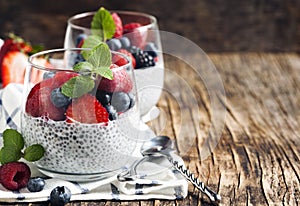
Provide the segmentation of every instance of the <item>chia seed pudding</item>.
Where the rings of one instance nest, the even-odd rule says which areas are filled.
[[[55,121],[39,117],[33,117],[26,114],[22,114],[22,133],[25,138],[26,145],[41,144],[45,149],[45,154],[43,158],[36,163],[38,168],[58,173],[81,174],[91,174],[107,172],[119,169],[131,161],[133,151],[136,149],[139,131],[134,126],[133,122],[139,118],[133,114],[139,114],[129,111],[122,116],[117,120],[109,121],[107,125],[99,124],[68,123],[64,121]]]

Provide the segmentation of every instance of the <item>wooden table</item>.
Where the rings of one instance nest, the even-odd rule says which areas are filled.
[[[210,135],[213,115],[223,115],[222,111],[212,111],[207,89],[201,80],[188,65],[170,56],[165,56],[166,66],[169,70],[166,75],[166,88],[173,88],[177,93],[164,92],[158,105],[162,112],[158,118],[148,124],[159,134],[165,134],[176,140],[176,145],[188,168],[196,174],[203,182],[222,196],[222,201],[219,205],[298,205],[300,201],[300,105],[300,55],[293,53],[268,54],[264,53],[225,53],[221,54],[208,54],[221,77],[226,93],[217,95],[219,103],[223,106],[226,114],[223,119],[223,126],[216,146],[210,145],[211,152],[206,157],[200,158],[203,140]],[[189,184],[188,197],[182,200],[172,201],[159,200],[122,202],[103,201],[99,202],[73,202],[68,205],[205,205],[211,205],[207,197]],[[173,81],[170,76],[173,71],[191,88],[192,93],[188,93],[179,81]],[[195,94],[197,104],[189,108],[189,102],[192,98]],[[177,102],[178,98],[182,101],[181,105]]]

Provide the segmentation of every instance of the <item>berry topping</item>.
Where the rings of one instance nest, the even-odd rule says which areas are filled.
[[[120,49],[121,49],[122,46],[120,40],[118,39],[111,39],[106,42],[110,49],[111,50],[116,51]]]
[[[121,66],[122,66],[128,63],[128,61],[124,58],[121,56],[116,54],[116,55],[113,56],[112,60],[116,65]],[[128,51],[124,49],[121,49],[117,51],[119,52],[126,55],[131,59],[133,68],[135,68],[136,64],[136,61],[132,54]]]
[[[43,78],[44,80],[47,79],[53,78],[55,74],[54,72],[46,72],[43,74]]]
[[[145,51],[140,50],[136,53],[133,53],[134,58],[135,56],[136,62],[136,67],[135,67],[136,69],[148,67],[155,66],[155,63],[154,58]]]
[[[34,178],[30,178],[27,184],[27,189],[31,192],[38,192],[43,190],[45,185],[45,180],[43,178],[39,177],[32,177]]]
[[[78,35],[76,39],[76,47],[81,48],[85,39],[87,38],[87,35],[83,33],[82,33]]]
[[[0,182],[6,189],[13,190],[17,190],[27,186],[27,184],[31,174],[30,169],[27,164],[26,164],[22,162],[12,162],[5,164],[0,167]]]
[[[98,101],[104,106],[110,104],[112,93],[98,90],[96,96]]]
[[[72,103],[70,104],[66,112],[67,122],[71,123],[73,122],[90,123],[88,124],[99,123],[107,123],[109,119],[108,114],[106,110],[98,101],[94,96],[87,94],[86,94],[77,99],[73,99]]]
[[[54,105],[59,108],[63,107],[67,107],[70,103],[71,102],[71,98],[68,97],[63,94],[62,95],[61,88],[55,88],[57,89],[53,89],[51,93],[51,100]]]
[[[66,204],[70,201],[71,197],[71,193],[70,189],[64,186],[58,186],[52,190],[50,194],[50,201],[52,205],[58,206],[62,206]]]
[[[144,50],[145,51],[147,51],[149,55],[150,55],[154,58],[157,57],[157,49],[154,43],[152,42],[148,42],[145,47]]]
[[[130,98],[127,93],[121,92],[117,92],[112,95],[111,104],[116,110],[116,111],[122,113],[120,112],[124,112],[128,110],[130,105],[131,100],[130,99]]]
[[[118,38],[122,36],[123,32],[123,27],[121,19],[118,15],[117,13],[113,13],[111,14],[115,24],[116,28],[115,35],[114,33],[113,37]]]
[[[112,105],[106,105],[105,107],[107,111],[109,114],[109,120],[116,120],[118,117],[117,111],[115,109]]]
[[[120,38],[120,41],[123,49],[129,49],[131,45],[130,41],[127,37],[123,36]]]
[[[139,29],[138,28],[142,26],[140,23],[133,22],[131,23],[125,24],[123,27],[123,33],[127,35],[125,36],[130,39],[131,45],[139,47],[143,47],[145,43],[147,33],[142,31]]]
[[[121,68],[120,69],[116,68],[112,68],[113,70],[113,80],[105,79],[107,78],[102,78],[99,84],[98,89],[99,90],[110,92],[123,92],[127,93],[132,90],[133,84],[131,79],[127,72]]]

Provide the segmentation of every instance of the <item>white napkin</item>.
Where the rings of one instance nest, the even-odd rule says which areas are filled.
[[[70,189],[72,194],[71,201],[82,200],[136,200],[159,199],[181,199],[187,197],[188,184],[184,177],[172,167],[166,158],[155,158],[157,159],[145,162],[138,167],[138,173],[143,174],[143,178],[137,179],[134,181],[119,182],[117,178],[117,173],[107,179],[84,183],[73,182],[52,178],[46,178],[46,187],[40,192],[33,193],[24,188],[19,191],[10,191],[6,189],[0,184],[0,202],[29,202],[48,201],[50,193],[55,186],[66,186]],[[11,128],[16,129],[20,128],[20,109],[22,94],[22,84],[10,84],[0,91],[0,147],[2,144],[2,132],[7,128]],[[28,163],[31,168],[32,176],[43,176],[36,168],[33,164]],[[177,159],[178,162],[183,164],[182,159]]]

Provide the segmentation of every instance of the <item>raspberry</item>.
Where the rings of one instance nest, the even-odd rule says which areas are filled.
[[[123,65],[127,64],[127,60],[123,58],[119,55],[114,55],[112,59],[112,60],[115,64],[119,66],[123,66]],[[131,53],[125,49],[122,49],[118,50],[118,52],[126,55],[130,58],[131,58],[132,63],[132,67],[135,68],[136,64],[136,60],[135,59]]]
[[[27,186],[31,173],[30,169],[27,164],[26,164],[22,162],[12,162],[2,165],[0,168],[0,181],[1,183],[6,189],[11,190],[17,190]]]
[[[83,123],[93,124],[94,123],[107,123],[109,119],[109,116],[107,111],[106,110],[98,101],[94,96],[87,94],[86,94],[77,99],[74,99],[72,103],[69,106],[66,112],[67,122],[71,123],[77,121]]]
[[[132,22],[134,23],[125,24],[123,27],[123,32],[130,41],[133,46],[141,47],[142,48],[145,44],[147,32],[140,29],[138,28],[142,26],[140,23]]]
[[[113,37],[118,38],[120,38],[122,36],[123,32],[123,27],[121,19],[118,15],[117,13],[112,13],[112,17],[115,23],[116,29],[115,33]]]

